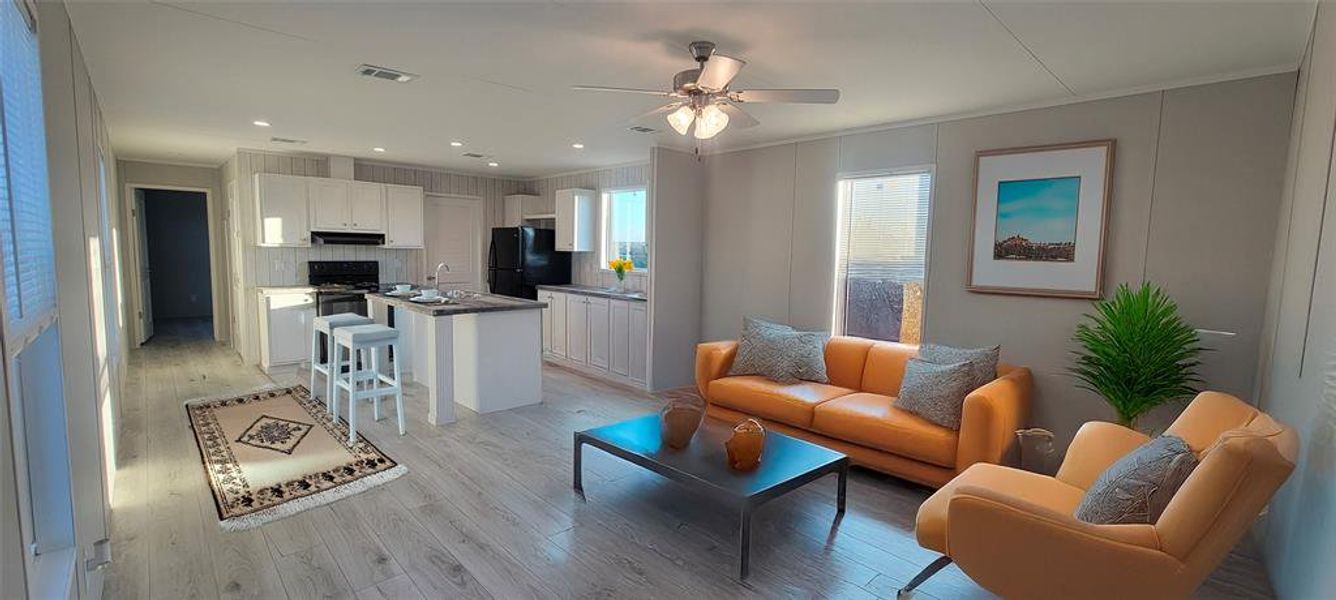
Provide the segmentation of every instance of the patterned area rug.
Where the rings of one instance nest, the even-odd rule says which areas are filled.
[[[407,470],[359,434],[355,445],[347,447],[348,429],[345,421],[330,419],[321,400],[311,398],[304,386],[264,389],[233,397],[193,400],[187,403],[187,410],[222,527],[226,530],[245,530],[370,489],[406,474]]]

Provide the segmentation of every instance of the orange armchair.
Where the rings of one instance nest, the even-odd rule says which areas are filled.
[[[1298,440],[1295,431],[1230,395],[1203,391],[1167,430],[1185,440],[1201,460],[1155,524],[1096,525],[1077,520],[1073,515],[1086,490],[1108,466],[1149,439],[1143,434],[1110,423],[1088,422],[1078,431],[1055,478],[991,464],[972,465],[923,503],[917,515],[916,536],[921,546],[944,554],[901,590],[902,596],[952,561],[984,588],[1007,598],[1187,598],[1230,551],[1293,469]]]

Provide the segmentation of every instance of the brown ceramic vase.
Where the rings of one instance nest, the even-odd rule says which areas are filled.
[[[660,412],[661,420],[661,437],[666,445],[674,449],[682,449],[688,445],[702,422],[704,414],[703,408],[697,403],[677,400],[668,403]]]
[[[731,438],[725,443],[729,465],[733,469],[743,471],[754,469],[759,465],[765,438],[765,431],[760,422],[753,418],[749,418],[735,426]]]

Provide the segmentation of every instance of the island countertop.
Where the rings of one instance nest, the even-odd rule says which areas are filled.
[[[379,302],[403,309],[435,317],[445,317],[465,314],[542,309],[548,305],[544,302],[477,292],[474,296],[446,304],[438,303],[428,304],[412,302],[403,297],[392,296],[382,293],[369,293],[365,295],[369,302]]]

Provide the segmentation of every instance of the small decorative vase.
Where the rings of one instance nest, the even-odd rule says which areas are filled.
[[[759,464],[764,443],[765,431],[760,422],[753,418],[749,418],[735,426],[733,435],[725,444],[730,468],[737,470],[744,471],[756,468]]]
[[[626,287],[624,277],[619,276],[616,281],[615,290],[620,293],[625,293]]]
[[[702,422],[704,414],[704,410],[699,404],[682,400],[672,400],[660,411],[661,421],[661,437],[666,445],[674,449],[682,449],[688,445]]]

